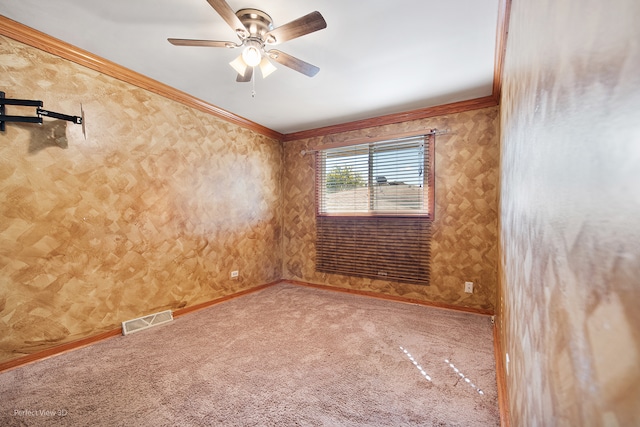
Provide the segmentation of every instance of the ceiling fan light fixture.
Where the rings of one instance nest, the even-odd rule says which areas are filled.
[[[260,68],[263,78],[265,78],[278,69],[269,61],[267,57],[263,57],[260,63]]]
[[[246,65],[253,67],[259,65],[262,59],[262,55],[259,43],[253,41],[249,41],[246,45],[242,53],[242,57]]]
[[[244,76],[246,72],[248,67],[244,60],[243,59],[242,54],[235,59],[229,63],[234,69],[240,75]]]
[[[211,6],[237,35],[239,42],[208,40],[182,39],[168,38],[169,43],[178,46],[199,46],[219,48],[242,48],[243,52],[229,64],[238,72],[236,82],[246,82],[253,81],[253,75],[256,66],[260,66],[264,78],[276,70],[271,60],[309,77],[315,76],[320,68],[278,50],[266,50],[265,46],[286,42],[323,29],[328,26],[319,11],[312,12],[278,27],[274,27],[272,18],[262,10],[251,8],[240,9],[234,12],[226,0],[207,0]]]

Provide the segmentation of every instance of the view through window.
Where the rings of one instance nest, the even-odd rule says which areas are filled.
[[[391,141],[387,141],[321,150],[318,155],[318,214],[390,214],[426,215],[430,213],[427,201],[430,196],[426,171],[428,167],[427,137],[419,136]]]

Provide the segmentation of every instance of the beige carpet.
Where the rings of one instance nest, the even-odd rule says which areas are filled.
[[[217,425],[226,426],[394,426],[413,425],[436,426],[499,426],[491,323],[487,317],[308,288],[295,285],[282,284],[179,318],[171,323],[128,336],[110,339],[92,346],[0,374],[0,426],[36,425],[147,426]]]

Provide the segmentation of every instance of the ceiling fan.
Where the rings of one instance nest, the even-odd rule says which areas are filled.
[[[264,78],[276,70],[270,59],[310,77],[314,76],[319,72],[319,68],[302,60],[276,49],[266,49],[270,45],[276,45],[325,28],[327,24],[321,14],[317,10],[274,29],[272,18],[262,10],[245,8],[234,12],[225,0],[206,0],[236,33],[240,42],[168,38],[169,43],[178,46],[188,46],[244,48],[242,54],[229,64],[238,72],[236,82],[248,82],[252,80],[254,67],[259,66]]]

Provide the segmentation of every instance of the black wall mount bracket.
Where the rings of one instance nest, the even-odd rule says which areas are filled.
[[[43,102],[38,100],[10,99],[5,97],[5,92],[0,91],[0,131],[6,131],[5,123],[10,122],[35,123],[43,124],[43,116],[61,120],[69,121],[74,123],[84,125],[84,119],[80,116],[72,116],[54,112],[43,109]],[[5,115],[5,105],[36,107],[36,116],[21,116]]]

